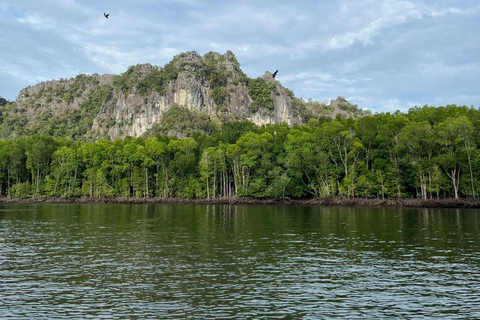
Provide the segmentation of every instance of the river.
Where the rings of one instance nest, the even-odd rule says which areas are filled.
[[[310,319],[354,318],[362,319],[385,318],[480,318],[480,211],[471,209],[428,209],[223,205],[148,205],[0,204],[0,319]]]

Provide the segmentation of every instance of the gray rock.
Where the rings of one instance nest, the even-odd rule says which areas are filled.
[[[217,120],[249,120],[259,125],[280,123],[284,122],[290,125],[302,123],[302,118],[298,111],[292,110],[292,102],[297,99],[267,72],[261,77],[268,82],[273,82],[276,90],[271,92],[273,103],[273,110],[261,109],[253,114],[250,108],[253,101],[246,84],[246,79],[234,54],[230,50],[222,55],[213,51],[201,56],[193,51],[176,55],[171,63],[180,70],[177,77],[166,83],[161,93],[154,90],[142,95],[136,87],[130,87],[126,93],[115,87],[115,75],[104,75],[80,76],[74,79],[44,82],[21,90],[16,101],[16,111],[26,112],[27,124],[34,124],[39,114],[49,113],[53,118],[77,109],[97,90],[102,87],[112,88],[112,96],[106,101],[102,101],[94,117],[91,129],[86,133],[88,139],[96,140],[105,137],[112,139],[123,138],[127,136],[139,137],[160,121],[163,114],[176,104],[192,110],[202,111]],[[222,88],[226,93],[224,102],[219,106],[215,101],[215,87],[219,88],[211,74],[201,74],[207,65],[228,74]],[[147,63],[134,66],[131,71],[140,77],[145,77],[158,68]],[[341,97],[331,102],[334,112],[329,116],[346,115],[349,113],[339,107],[349,103]]]

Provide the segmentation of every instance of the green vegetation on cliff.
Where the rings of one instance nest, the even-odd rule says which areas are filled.
[[[82,143],[66,139],[43,136],[35,136],[0,142],[0,195],[14,197],[72,196],[105,197],[132,196],[148,197],[152,196],[194,198],[236,197],[277,198],[302,198],[331,196],[373,198],[442,198],[477,197],[480,187],[480,111],[474,108],[451,106],[412,108],[405,114],[399,112],[366,116],[358,119],[336,118],[311,119],[307,125],[289,127],[285,124],[257,127],[248,122],[228,123],[203,134],[198,132],[182,140],[159,133],[150,138],[128,138],[123,140]],[[171,116],[183,120],[185,125],[209,128],[209,121],[188,113],[185,109],[178,107],[171,111]]]
[[[83,92],[88,91],[95,88],[99,85],[99,81],[95,78],[84,74],[80,74],[74,78],[72,83],[67,86],[58,86],[54,88],[49,92],[39,92],[36,97],[40,99],[44,96],[47,103],[51,103],[53,101],[59,103],[63,101],[69,104],[73,102],[75,98],[80,96]],[[65,83],[69,80],[62,79],[59,83]]]
[[[33,99],[27,104],[23,110],[19,110],[14,104],[9,104],[0,110],[0,118],[2,121],[0,124],[0,133],[3,138],[9,138],[14,139],[25,136],[40,135],[47,135],[60,138],[66,137],[78,140],[84,140],[89,133],[92,127],[93,121],[102,105],[108,102],[112,98],[113,88],[107,85],[98,85],[98,81],[95,81],[89,77],[83,75],[77,77],[71,86],[66,90],[61,87],[58,87],[44,94],[43,99],[48,99],[53,96],[56,99],[70,99],[67,97],[74,96],[74,92],[86,92],[82,102],[75,108],[63,108],[59,112],[53,113],[51,108],[43,107]],[[29,120],[28,113],[25,109],[31,109],[35,110],[36,116]],[[86,86],[91,86],[88,90]]]
[[[124,137],[128,133],[140,134],[151,128],[153,119],[166,118],[159,123],[149,132],[164,133],[174,133],[179,136],[191,136],[193,132],[210,133],[216,130],[217,124],[208,123],[210,118],[218,119],[222,122],[252,119],[263,121],[265,115],[275,115],[274,120],[283,119],[292,123],[306,123],[311,119],[339,114],[343,116],[360,116],[366,113],[342,99],[333,106],[318,102],[305,101],[295,98],[293,93],[268,77],[251,79],[243,73],[233,53],[228,51],[222,55],[211,51],[203,56],[193,51],[176,55],[173,60],[162,67],[153,66],[149,64],[141,64],[129,67],[127,71],[118,76],[110,75],[79,75],[75,78],[44,82],[34,86],[22,89],[16,102],[9,102],[4,99],[0,99],[0,137],[4,139],[14,139],[35,135],[48,135],[54,137],[64,137],[79,141],[95,141],[99,139]],[[208,115],[197,114],[191,119],[192,114],[187,115],[178,111],[174,116],[159,114],[171,108],[173,113],[177,109],[171,107],[175,102],[189,105],[197,110],[208,110]],[[281,109],[283,113],[277,117],[275,112]],[[275,102],[282,107],[275,110]],[[257,118],[256,112],[261,113]]]
[[[213,120],[206,114],[196,110],[191,111],[182,106],[174,105],[171,109],[164,113],[162,119],[143,135],[146,137],[151,137],[158,134],[165,135],[175,135],[180,134],[187,137],[191,136],[196,133],[205,134],[210,134],[219,130],[221,124]]]
[[[255,79],[248,79],[247,84],[249,94],[253,100],[250,108],[253,113],[257,112],[260,110],[273,111],[274,107],[274,101],[272,95],[277,93],[276,83],[272,81],[268,82],[262,78]]]
[[[143,96],[147,95],[153,91],[157,91],[161,95],[165,94],[165,89],[169,82],[176,79],[181,69],[175,66],[172,60],[172,62],[166,64],[162,69],[157,66],[150,66],[150,68],[146,70],[141,70],[146,66],[144,65],[130,66],[126,72],[114,78],[114,86],[119,89],[125,94],[132,91],[135,88],[139,94]]]
[[[5,106],[8,102],[8,100],[4,99],[6,98],[0,97],[0,106]]]
[[[213,52],[209,52],[203,57],[203,62],[196,71],[196,76],[200,79],[205,79],[209,84],[212,90],[212,97],[217,106],[223,106],[227,102],[228,94],[227,86],[229,77],[231,79],[231,73],[227,71],[226,67],[223,63],[224,61],[223,56],[216,57]]]

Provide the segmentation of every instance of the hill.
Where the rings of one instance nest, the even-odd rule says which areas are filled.
[[[340,97],[328,105],[321,102],[307,102],[294,96],[292,91],[284,87],[268,72],[254,80],[243,73],[233,52],[228,51],[224,54],[210,52],[202,56],[195,52],[188,52],[177,55],[163,67],[141,64],[129,67],[122,75],[79,75],[74,78],[43,82],[21,90],[16,100],[11,103],[5,102],[0,110],[0,134],[2,138],[15,138],[38,134],[92,141],[104,138],[111,139],[152,135],[158,132],[179,136],[189,135],[192,130],[211,133],[224,122],[235,121],[250,121],[258,125],[280,123],[295,124],[306,123],[312,118],[324,116],[333,117],[339,114],[353,117],[365,115],[364,111]]]

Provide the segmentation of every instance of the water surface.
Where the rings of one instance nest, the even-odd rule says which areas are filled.
[[[373,208],[194,205],[55,205],[37,204],[21,205],[1,204],[0,209],[0,319],[96,319],[107,318],[130,319],[156,318],[175,319],[274,319],[385,318],[480,318],[480,210],[397,209]]]

